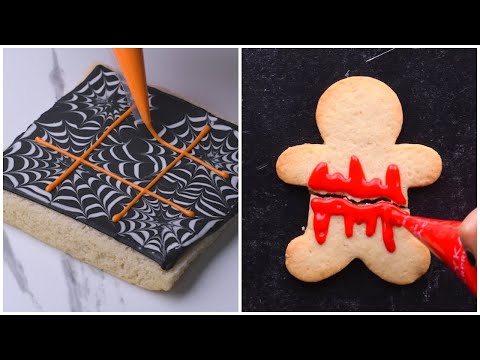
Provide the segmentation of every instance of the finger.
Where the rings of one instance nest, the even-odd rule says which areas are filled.
[[[461,226],[459,230],[460,238],[462,242],[464,248],[467,252],[467,255],[469,258],[470,263],[474,263],[472,265],[476,263],[477,245],[477,209],[475,209],[466,217]],[[473,254],[473,259],[471,258]]]

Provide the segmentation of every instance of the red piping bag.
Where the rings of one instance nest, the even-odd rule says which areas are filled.
[[[398,211],[394,211],[391,216],[395,221],[396,225],[404,227],[425,245],[463,281],[476,297],[477,291],[477,276],[476,267],[471,265],[468,261],[466,253],[460,240],[459,233],[460,221],[440,220],[406,215]]]

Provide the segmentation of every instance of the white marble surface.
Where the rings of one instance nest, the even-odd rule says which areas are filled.
[[[238,242],[236,225],[227,230],[213,246],[195,262],[171,292],[165,293],[156,293],[137,288],[78,261],[10,226],[4,224],[4,311],[205,311],[238,311]],[[8,146],[20,132],[52,106],[55,101],[79,83],[95,64],[100,63],[115,66],[115,61],[110,49],[4,49],[4,149]],[[237,49],[145,49],[145,58],[148,82],[189,100],[230,121],[238,123]]]

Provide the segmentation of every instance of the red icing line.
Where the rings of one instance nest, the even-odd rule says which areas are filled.
[[[356,156],[351,156],[349,171],[349,177],[345,178],[342,174],[338,173],[330,175],[328,172],[328,165],[324,162],[319,163],[313,172],[308,182],[308,186],[315,191],[324,191],[334,193],[343,192],[359,198],[376,198],[385,197],[390,199],[400,205],[406,205],[406,200],[401,189],[400,173],[397,165],[389,165],[386,172],[386,184],[384,185],[380,179],[376,178],[369,181],[366,180],[360,161]]]
[[[350,238],[353,234],[353,227],[354,223],[359,224],[366,223],[366,234],[369,238],[376,232],[377,220],[380,217],[382,221],[382,229],[383,239],[386,249],[390,252],[394,252],[396,247],[393,235],[393,226],[402,226],[401,217],[394,215],[408,215],[408,213],[400,210],[393,204],[386,202],[379,202],[374,204],[360,205],[356,205],[344,199],[333,198],[329,199],[319,198],[313,198],[311,201],[311,206],[314,213],[314,230],[317,242],[322,245],[327,239],[330,220],[331,215],[344,215],[345,235]]]

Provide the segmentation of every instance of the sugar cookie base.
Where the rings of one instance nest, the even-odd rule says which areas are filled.
[[[228,221],[217,231],[188,248],[172,269],[166,271],[161,268],[159,264],[109,236],[80,222],[37,203],[7,191],[3,191],[3,210],[4,222],[17,228],[81,261],[94,266],[120,279],[149,290],[158,291],[169,291],[175,283],[194,260],[199,255],[216,240],[222,231],[235,221],[235,217]]]
[[[317,106],[316,119],[324,144],[307,144],[290,147],[281,154],[277,161],[276,168],[278,176],[285,182],[292,185],[308,186],[309,179],[316,166],[321,162],[327,163],[329,174],[339,173],[350,177],[350,160],[353,155],[360,159],[365,179],[379,179],[386,183],[386,171],[391,164],[397,165],[400,171],[402,193],[406,201],[402,205],[408,206],[408,188],[430,185],[439,178],[442,170],[442,159],[435,150],[419,144],[395,144],[403,123],[403,114],[400,101],[395,93],[389,86],[378,80],[368,77],[348,77],[337,82],[329,87],[321,96]],[[392,283],[402,285],[411,283],[427,272],[430,264],[430,254],[428,249],[404,228],[394,228],[394,237],[397,248],[393,253],[388,252],[383,244],[382,221],[378,220],[374,236],[367,236],[364,223],[354,226],[353,236],[347,239],[343,216],[333,216],[329,223],[328,236],[324,244],[319,245],[316,240],[313,221],[313,210],[309,206],[309,219],[305,234],[291,241],[286,252],[286,266],[291,274],[302,281],[317,282],[336,274],[344,268],[354,259],[361,259],[370,270],[383,279]],[[365,199],[352,196],[344,191],[339,191],[335,194],[354,200],[360,201]],[[329,191],[320,191],[320,195],[328,195]]]

